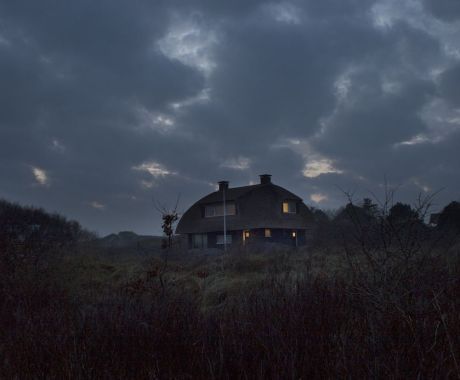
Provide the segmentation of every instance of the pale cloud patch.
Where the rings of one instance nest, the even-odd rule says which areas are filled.
[[[460,131],[460,109],[453,109],[447,105],[445,101],[439,98],[435,98],[425,106],[420,114],[421,118],[426,125],[426,131],[416,135],[407,140],[399,142],[394,144],[393,147],[397,148],[406,146],[410,146],[427,143],[432,144],[436,144],[444,141],[450,137],[451,135]]]
[[[390,29],[393,25],[395,21],[395,16],[393,10],[391,1],[380,1],[375,4],[371,9],[371,16],[374,27],[381,29]]]
[[[65,146],[57,139],[53,139],[51,143],[51,149],[55,151],[56,152],[60,153],[64,153],[66,150]]]
[[[375,3],[371,10],[371,16],[374,27],[381,30],[390,29],[399,22],[403,22],[409,24],[412,28],[421,30],[435,38],[439,41],[446,56],[456,59],[460,59],[460,41],[458,24],[443,22],[436,18],[424,9],[422,1],[416,0],[407,0],[403,1],[397,0],[380,0]]]
[[[432,189],[427,184],[423,183],[420,179],[416,178],[415,177],[412,181],[414,184],[424,192],[430,192]]]
[[[38,167],[33,167],[35,166],[31,167],[32,172],[37,183],[42,186],[48,186],[49,184],[49,178],[47,173],[45,170]]]
[[[238,170],[244,170],[249,169],[251,163],[250,159],[245,157],[240,156],[236,158],[230,158],[223,162],[220,166],[223,167]]]
[[[132,167],[133,170],[146,172],[148,173],[155,178],[163,177],[176,174],[176,173],[169,170],[163,165],[157,162],[152,161],[150,162],[145,162],[137,166]]]
[[[271,18],[280,23],[292,24],[296,25],[301,23],[300,10],[292,4],[285,2],[279,3],[273,3],[266,6],[266,10],[267,10]]]
[[[408,140],[403,141],[395,144],[394,146],[397,147],[406,145],[407,146],[417,145],[420,144],[425,143],[429,141],[429,139],[426,135],[422,134],[417,134],[419,135],[414,136]]]
[[[185,65],[192,67],[200,71],[207,76],[213,71],[216,65],[212,58],[211,49],[218,41],[217,35],[215,31],[209,29],[200,22],[201,15],[194,14],[191,18],[185,19],[178,17],[174,19],[165,36],[156,42],[156,46],[160,52],[170,59],[177,60]]]
[[[145,189],[150,189],[156,186],[155,182],[151,181],[143,180],[141,180],[141,186]]]
[[[335,162],[332,160],[325,157],[317,152],[312,146],[308,139],[301,139],[293,137],[281,139],[271,146],[275,148],[289,148],[294,152],[302,156],[306,163],[302,172],[305,177],[310,178],[314,178],[324,174],[333,173],[342,174],[343,171],[335,167]]]
[[[303,171],[303,175],[308,178],[314,178],[319,176],[323,174],[334,173],[340,174],[344,172],[334,167],[332,160],[327,159],[323,158],[324,159],[320,159],[314,160],[307,162]]]
[[[316,203],[320,203],[324,201],[328,200],[328,199],[327,195],[320,193],[313,193],[315,194],[311,194],[310,197],[311,200]]]
[[[144,107],[138,107],[136,111],[139,119],[140,119],[140,125],[141,129],[148,130],[154,130],[162,134],[168,133],[175,129],[175,121],[173,117],[169,115],[163,113],[157,112],[153,112]]]
[[[381,86],[383,93],[388,94],[397,94],[401,89],[401,84],[395,81],[389,80],[383,80]]]
[[[351,76],[352,72],[351,70],[346,70],[346,71],[339,75],[339,76],[334,83],[334,93],[338,102],[343,102],[347,97],[350,91],[352,84]]]
[[[106,206],[104,204],[100,203],[97,201],[93,201],[89,202],[89,205],[93,208],[99,210],[104,210]]]
[[[169,105],[173,110],[177,111],[182,109],[182,108],[191,106],[199,104],[203,104],[209,102],[211,98],[211,89],[209,88],[204,88],[196,95],[180,101],[171,103]]]

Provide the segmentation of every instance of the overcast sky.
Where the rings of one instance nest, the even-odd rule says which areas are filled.
[[[232,187],[258,182],[259,173],[272,173],[274,182],[301,196],[307,205],[331,210],[346,202],[339,188],[354,192],[357,199],[372,192],[381,197],[385,176],[390,186],[399,186],[398,198],[411,204],[419,194],[443,189],[436,199],[436,208],[460,197],[460,0],[324,0],[272,2],[247,0],[127,1],[0,0],[0,197],[61,213],[102,234],[124,230],[153,234],[160,232],[160,220],[151,199],[171,206],[180,192],[180,211],[184,211],[197,199],[215,189],[215,182],[226,178]]]

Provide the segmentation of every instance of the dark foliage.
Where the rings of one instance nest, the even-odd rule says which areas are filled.
[[[57,214],[50,214],[39,208],[21,206],[4,200],[0,200],[0,273],[11,275],[18,269],[31,265],[36,267],[47,263],[45,257],[59,252],[68,251],[78,243],[94,239],[95,235],[82,228],[78,222],[69,220]]]
[[[446,206],[442,211],[439,216],[438,223],[438,228],[441,230],[448,231],[454,234],[460,234],[460,202],[453,201]]]
[[[410,205],[399,202],[390,208],[388,218],[389,222],[395,225],[403,225],[411,221],[420,221],[421,223],[420,217],[416,211],[412,209]]]

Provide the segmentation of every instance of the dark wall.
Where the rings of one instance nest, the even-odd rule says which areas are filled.
[[[222,248],[225,246],[222,244],[217,244],[217,236],[219,235],[223,235],[223,231],[218,231],[220,232],[212,232],[207,234],[208,236],[208,248]],[[227,231],[227,236],[232,236],[232,243],[227,246],[241,244],[242,242],[242,231]]]
[[[296,234],[296,238],[292,236],[293,229],[271,229],[271,237],[265,237],[265,229],[255,229],[250,231],[250,237],[245,241],[250,244],[253,243],[272,243],[285,244],[291,246],[296,246],[296,240],[297,238],[297,246],[305,245],[306,241],[306,235],[305,230],[295,230]]]
[[[302,246],[306,244],[306,230],[296,230],[296,238],[291,235],[293,231],[292,229],[271,229],[271,237],[265,237],[265,229],[254,229],[249,231],[250,237],[245,239],[245,244],[271,244],[269,243],[283,244],[294,247],[296,246],[296,240],[297,238],[297,246]],[[223,244],[217,244],[217,236],[224,233],[220,231],[218,232],[213,232],[207,233],[207,248],[223,248]],[[228,231],[227,234],[232,236],[232,246],[243,244],[243,230],[237,230],[235,231]],[[189,248],[192,248],[192,234],[188,235]]]

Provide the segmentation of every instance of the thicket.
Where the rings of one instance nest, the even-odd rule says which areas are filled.
[[[53,256],[60,256],[72,252],[79,243],[90,241],[96,238],[95,234],[85,230],[77,221],[70,221],[58,214],[50,214],[39,208],[23,206],[0,199],[0,276],[3,276],[3,283],[9,283],[13,277],[20,282],[22,277],[27,278],[31,276],[35,276],[45,268],[49,266]]]
[[[22,276],[0,273],[0,373],[2,378],[163,379],[214,378],[218,379],[319,378],[460,378],[460,267],[458,241],[446,246],[441,229],[430,229],[421,222],[429,202],[419,202],[420,208],[384,203],[372,208],[372,219],[363,206],[350,202],[341,218],[342,230],[334,235],[341,246],[349,270],[343,276],[315,275],[307,266],[294,272],[279,267],[267,271],[263,281],[230,297],[223,294],[214,307],[203,310],[200,306],[200,294],[193,289],[179,288],[167,282],[160,284],[158,273],[149,267],[142,276],[112,292],[83,299],[68,292],[63,284],[54,279],[51,267],[41,267],[40,272],[23,272]],[[196,273],[205,280],[207,273]],[[228,270],[231,259],[222,270]]]

